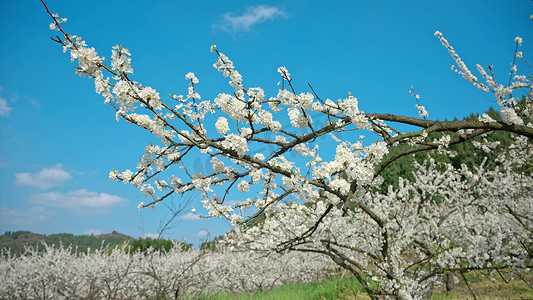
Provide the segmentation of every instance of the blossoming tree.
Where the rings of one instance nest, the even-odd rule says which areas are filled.
[[[510,81],[505,85],[497,82],[491,70],[477,65],[482,79],[475,77],[439,31],[434,34],[453,57],[456,72],[479,89],[495,94],[503,121],[496,121],[486,114],[473,121],[433,121],[419,101],[419,96],[412,90],[419,113],[417,118],[384,113],[365,113],[358,108],[358,100],[352,95],[335,101],[322,99],[310,86],[309,92],[296,92],[288,69],[280,66],[281,87],[277,95],[268,98],[260,87],[245,87],[242,77],[229,58],[213,45],[211,49],[217,57],[214,67],[230,80],[231,94],[221,93],[213,100],[203,100],[194,87],[200,82],[193,73],[186,74],[189,86],[187,95],[170,95],[165,102],[156,90],[133,80],[130,53],[122,46],[114,46],[109,66],[81,37],[67,34],[61,24],[67,20],[49,12],[53,19],[50,29],[60,32],[54,39],[77,62],[76,73],[93,79],[96,90],[116,112],[116,117],[149,131],[160,139],[160,145],[148,145],[135,171],[110,171],[109,178],[132,184],[150,199],[139,204],[139,209],[156,205],[172,195],[200,191],[207,216],[229,219],[233,228],[224,241],[232,247],[264,251],[294,250],[321,253],[354,274],[371,297],[420,298],[451,273],[462,275],[469,270],[510,270],[520,275],[519,270],[530,267],[532,254],[532,209],[533,181],[531,172],[533,127],[531,122],[533,91],[530,76],[518,75],[516,61],[512,65]],[[430,159],[416,166],[415,181],[400,180],[397,189],[390,187],[384,194],[379,187],[382,181],[380,174],[398,158],[422,151],[437,151],[457,156],[448,147],[463,143],[470,143],[497,154],[496,159],[470,168],[465,165],[457,167]],[[502,149],[495,143],[483,142],[483,138],[494,131],[505,131],[513,134],[513,144]],[[200,154],[210,158],[212,172],[191,173],[188,159]],[[327,159],[319,147],[323,141],[337,146],[332,159]],[[361,130],[377,136],[377,142],[364,144]],[[393,124],[409,124],[418,129],[405,133],[399,130]],[[515,56],[531,68],[518,50],[523,40],[517,36]],[[228,201],[228,194],[236,190],[242,193],[242,201]],[[411,145],[407,150],[388,153],[399,144]],[[512,95],[522,91],[522,101]],[[286,120],[291,126],[281,126]]]

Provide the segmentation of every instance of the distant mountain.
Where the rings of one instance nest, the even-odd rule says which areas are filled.
[[[76,251],[86,253],[88,249],[98,249],[103,246],[112,247],[136,240],[132,237],[115,231],[111,233],[98,235],[76,235],[65,233],[46,235],[34,233],[27,231],[17,231],[15,232],[6,232],[0,236],[0,250],[5,251],[7,250],[16,255],[23,253],[25,251],[25,247],[32,246],[33,248],[44,249],[43,242],[50,246],[58,247],[61,245],[65,247],[73,245],[72,246],[73,251]]]

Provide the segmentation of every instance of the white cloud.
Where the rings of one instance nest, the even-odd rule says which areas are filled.
[[[223,20],[221,24],[213,25],[216,27],[220,28],[225,31],[233,33],[240,31],[250,31],[252,26],[258,23],[264,22],[268,20],[273,20],[280,17],[286,17],[286,13],[281,9],[276,7],[264,5],[257,5],[259,6],[248,7],[245,12],[241,15],[235,15],[231,12],[225,13],[223,16]]]
[[[95,235],[100,235],[102,234],[102,230],[98,229],[89,229],[83,232],[84,235],[92,235],[97,236]]]
[[[7,103],[7,99],[3,97],[0,97],[0,116],[6,116],[11,112],[13,108]],[[0,85],[0,90],[1,92],[2,88]]]
[[[201,220],[201,218],[197,215],[191,212],[181,217],[182,220]]]
[[[28,209],[22,210],[15,210],[5,207],[0,207],[0,223],[8,225],[33,225],[49,219],[56,213],[56,211],[47,209],[39,206],[35,206]]]
[[[140,237],[142,238],[146,238],[157,239],[161,236],[157,233],[145,233],[145,234]]]
[[[10,106],[8,104],[6,99],[2,97],[0,97],[0,116],[6,116],[10,113],[13,108]]]
[[[21,185],[32,186],[41,189],[47,189],[61,185],[73,177],[67,171],[63,170],[63,167],[60,163],[50,168],[45,168],[38,172],[34,173],[19,173],[15,174],[15,183]]]
[[[56,192],[41,193],[32,196],[32,202],[38,204],[69,209],[81,214],[86,213],[107,213],[111,211],[111,208],[126,204],[127,200],[119,196],[89,191],[85,189],[78,190],[64,193]]]

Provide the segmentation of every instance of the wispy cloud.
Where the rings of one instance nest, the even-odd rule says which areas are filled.
[[[8,163],[3,159],[1,153],[0,155],[0,168],[8,166]]]
[[[0,96],[0,116],[4,117],[8,115],[12,110],[13,108],[10,106],[9,105],[6,98]],[[0,85],[0,90],[1,92],[2,88]]]
[[[15,183],[21,185],[30,186],[45,190],[54,187],[63,185],[67,181],[72,178],[69,172],[63,170],[63,166],[60,163],[50,168],[45,168],[38,172],[34,173],[19,173],[15,174]]]
[[[201,218],[197,215],[191,212],[181,217],[182,220],[201,220]]]
[[[264,5],[257,5],[259,6],[248,7],[242,15],[236,15],[232,12],[225,13],[223,16],[223,21],[219,24],[215,24],[214,27],[219,28],[225,31],[232,33],[236,33],[240,31],[250,31],[252,26],[258,23],[261,23],[269,20],[273,20],[278,18],[287,16],[285,12],[281,9],[277,7]]]
[[[0,224],[13,225],[33,225],[47,220],[51,218],[57,212],[40,206],[35,206],[28,209],[21,210],[17,210],[11,209],[7,207],[0,207]]]
[[[201,230],[197,232],[195,236],[200,238],[204,238],[208,236],[209,235],[209,231],[205,230]]]
[[[39,101],[32,97],[28,97],[28,100],[29,102],[34,108],[39,109],[40,109],[42,105],[41,104]]]
[[[32,196],[32,202],[38,204],[68,209],[80,214],[84,214],[88,213],[92,214],[97,213],[106,213],[110,212],[112,208],[126,204],[127,200],[119,196],[89,191],[85,189],[79,189],[81,190],[72,191],[64,193],[56,192],[41,193]]]

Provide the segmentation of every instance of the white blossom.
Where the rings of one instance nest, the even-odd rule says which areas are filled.
[[[491,118],[488,114],[484,113],[484,114],[478,117],[478,120],[484,123],[489,123],[496,122],[495,120]]]
[[[423,106],[416,104],[416,108],[418,109],[418,115],[423,118],[426,117],[430,116],[429,115],[424,106]]]
[[[226,135],[225,134],[230,131],[229,126],[227,119],[223,117],[219,117],[216,122],[215,126],[218,133],[222,135]]]
[[[513,108],[506,107],[502,107],[501,110],[502,118],[505,123],[509,125],[523,125],[523,120],[518,116]]]
[[[248,192],[250,188],[248,182],[244,180],[243,180],[241,181],[240,181],[238,185],[238,189],[239,191],[245,193],[243,192]]]

